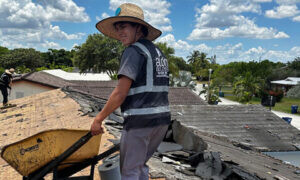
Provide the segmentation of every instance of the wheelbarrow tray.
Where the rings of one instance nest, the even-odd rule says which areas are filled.
[[[1,157],[11,166],[18,172],[23,176],[27,176],[33,172],[39,169],[60,155],[69,148],[78,140],[90,131],[86,130],[59,129],[57,129],[59,130],[50,130],[44,131],[27,138],[4,147],[1,153]],[[101,135],[93,136],[90,140],[71,155],[61,163],[64,164],[80,162],[98,155],[99,147],[101,139]],[[62,166],[61,169],[67,166]]]

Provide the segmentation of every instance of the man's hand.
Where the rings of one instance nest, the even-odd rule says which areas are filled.
[[[100,122],[95,119],[92,124],[91,127],[91,129],[90,129],[93,136],[96,135],[104,133],[104,130],[102,126],[102,121],[100,121]]]
[[[107,102],[104,106],[102,110],[97,114],[91,126],[91,131],[92,135],[97,135],[104,132],[102,126],[102,121],[110,114],[122,104],[127,96],[127,95],[132,83],[132,80],[129,78],[125,76],[121,76],[123,77],[120,77],[117,87],[114,89]]]

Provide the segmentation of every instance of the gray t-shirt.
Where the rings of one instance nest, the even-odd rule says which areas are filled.
[[[135,81],[138,75],[142,68],[143,62],[144,64],[145,58],[139,53],[138,53],[134,47],[130,46],[131,47],[126,48],[122,56],[120,66],[118,73],[118,79],[122,75],[126,76],[134,81]]]

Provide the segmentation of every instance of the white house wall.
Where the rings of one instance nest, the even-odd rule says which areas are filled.
[[[38,84],[26,81],[16,81],[18,82],[14,82],[12,88],[11,93],[8,97],[9,100],[17,99],[20,98],[36,94],[51,90],[56,89],[51,87],[45,86]],[[3,99],[2,94],[0,97],[1,102],[2,104]]]

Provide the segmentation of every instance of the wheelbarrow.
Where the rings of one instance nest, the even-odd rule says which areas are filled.
[[[20,141],[6,146],[3,149],[0,156],[12,167],[23,176],[23,180],[41,180],[46,175],[52,171],[54,180],[65,179],[87,179],[92,180],[94,175],[94,169],[96,164],[102,159],[114,153],[119,150],[119,144],[113,146],[106,151],[98,155],[99,148],[101,137],[101,135],[96,136],[92,136],[90,131],[83,130],[72,130],[62,129],[58,130],[51,130],[42,132]],[[91,166],[90,174],[87,176],[69,177],[89,166]]]

